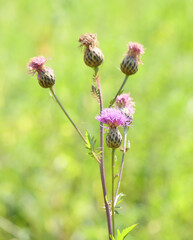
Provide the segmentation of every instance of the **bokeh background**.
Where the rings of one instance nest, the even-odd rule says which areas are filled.
[[[133,127],[129,131],[131,148],[126,157],[121,192],[126,194],[120,213],[116,218],[116,225],[120,230],[135,223],[139,223],[126,239],[135,240],[193,240],[193,87],[193,9],[191,0],[162,0],[155,1],[105,0],[40,0],[0,0],[0,140],[0,240],[91,240],[107,239],[107,228],[103,202],[98,164],[94,160],[89,158],[81,140],[49,94],[49,92],[38,85],[36,78],[28,75],[26,65],[31,57],[42,55],[52,58],[46,65],[54,69],[57,80],[55,88],[57,95],[72,118],[84,133],[86,129],[99,140],[99,125],[94,118],[99,112],[98,104],[90,95],[93,71],[84,65],[83,52],[78,47],[78,39],[80,35],[87,32],[96,33],[106,60],[101,68],[101,83],[103,91],[104,103],[106,107],[122,83],[124,76],[119,69],[120,63],[126,50],[129,41],[137,41],[145,46],[146,52],[141,59],[144,63],[136,74],[130,77],[125,87],[125,92],[130,92],[136,103],[136,110]],[[107,185],[110,189],[110,149],[105,149]],[[120,152],[117,150],[117,170],[120,162]]]

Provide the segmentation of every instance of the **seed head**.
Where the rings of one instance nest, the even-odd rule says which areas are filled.
[[[42,56],[38,56],[40,57],[35,57],[31,58],[27,66],[28,70],[29,69],[28,73],[33,75],[37,72],[38,73],[37,78],[40,86],[44,88],[48,88],[52,87],[55,83],[55,76],[52,69],[48,67],[45,66],[45,64],[48,59],[48,58],[46,59]]]
[[[144,54],[144,49],[142,45],[138,43],[134,42],[130,42],[128,48],[128,52],[127,52],[125,57],[122,62],[120,67],[122,72],[129,76],[137,72],[139,64],[143,64],[141,60],[141,55]]]
[[[84,50],[84,61],[87,66],[96,68],[97,67],[102,64],[103,60],[104,60],[104,56],[102,52],[98,47],[98,43],[97,38],[95,34],[87,33],[82,35],[81,35],[79,39],[80,45],[80,47],[85,47]]]

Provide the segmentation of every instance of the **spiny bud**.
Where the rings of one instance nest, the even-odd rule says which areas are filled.
[[[134,74],[138,71],[138,67],[140,63],[143,64],[141,60],[141,55],[144,54],[144,49],[142,45],[138,43],[134,42],[130,42],[129,45],[128,49],[129,49],[125,57],[121,63],[121,65],[120,67],[122,72],[129,76],[130,75]]]
[[[48,88],[52,87],[55,83],[55,76],[52,70],[53,69],[51,69],[47,67],[46,67],[39,72],[38,73],[38,82],[40,86],[44,88]]]
[[[87,66],[95,68],[102,64],[103,60],[104,60],[104,56],[102,52],[98,47],[98,43],[97,38],[95,34],[87,33],[80,36],[79,41],[81,43],[80,47],[81,47],[85,46],[84,53],[84,61]]]
[[[35,57],[31,58],[27,66],[29,70],[29,72],[28,73],[33,75],[37,72],[38,73],[37,77],[39,85],[44,88],[48,88],[52,87],[55,83],[55,76],[52,69],[48,67],[44,66],[44,65],[48,59],[46,59],[42,56],[38,56],[40,57]]]
[[[116,148],[120,147],[122,142],[122,138],[121,134],[118,129],[119,128],[109,128],[109,131],[107,135],[106,136],[106,143],[109,148]]]

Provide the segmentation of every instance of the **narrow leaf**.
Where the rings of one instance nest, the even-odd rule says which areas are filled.
[[[96,99],[99,104],[100,102],[99,97],[99,93],[97,88],[92,84],[91,86],[91,90],[92,96]]]
[[[111,234],[110,236],[111,240],[115,240],[115,239]]]
[[[136,224],[133,225],[123,230],[119,236],[120,231],[119,234],[117,229],[118,236],[116,240],[121,240],[125,239],[125,238],[132,229],[138,225]]]
[[[115,214],[119,215],[119,212],[116,210],[114,210]]]

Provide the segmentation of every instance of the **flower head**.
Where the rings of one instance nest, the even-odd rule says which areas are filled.
[[[27,66],[27,67],[29,70],[29,74],[30,74],[34,75],[37,71],[38,73],[44,68],[46,67],[44,65],[49,58],[45,59],[45,57],[43,56],[38,56],[40,57],[35,57],[31,58]]]
[[[45,65],[46,61],[50,58],[45,59],[45,57],[41,56],[37,57],[35,57],[31,58],[27,66],[28,70],[29,69],[28,73],[33,75],[37,72],[38,73],[37,78],[40,85],[41,86],[44,88],[48,88],[52,87],[55,83],[55,77],[54,73],[52,69],[46,66]]]
[[[115,103],[118,108],[123,112],[122,110],[124,109],[124,113],[128,113],[126,114],[129,115],[131,117],[132,117],[135,111],[135,107],[134,109],[135,103],[131,100],[133,100],[130,96],[129,92],[128,94],[122,94],[118,96],[117,95],[116,101]]]
[[[80,44],[81,42],[80,47],[85,46],[86,48],[93,47],[97,46],[98,44],[98,43],[97,39],[96,34],[88,33],[84,33],[86,34],[82,34],[79,39]]]
[[[143,64],[141,60],[141,55],[144,54],[144,49],[143,45],[140,44],[136,42],[129,42],[128,51],[128,53],[126,53],[130,56],[134,56],[132,57],[137,58],[138,62],[142,64]]]
[[[104,56],[102,52],[98,47],[98,43],[97,39],[96,34],[88,33],[81,35],[79,39],[80,45],[80,47],[84,47],[84,61],[87,66],[94,68],[96,68],[101,65],[104,59]]]
[[[104,109],[100,116],[97,116],[96,119],[101,122],[108,125],[108,127],[113,128],[115,128],[121,126],[129,126],[130,122],[131,124],[131,119],[127,118],[127,116],[122,113],[119,109],[111,108],[108,108]]]

